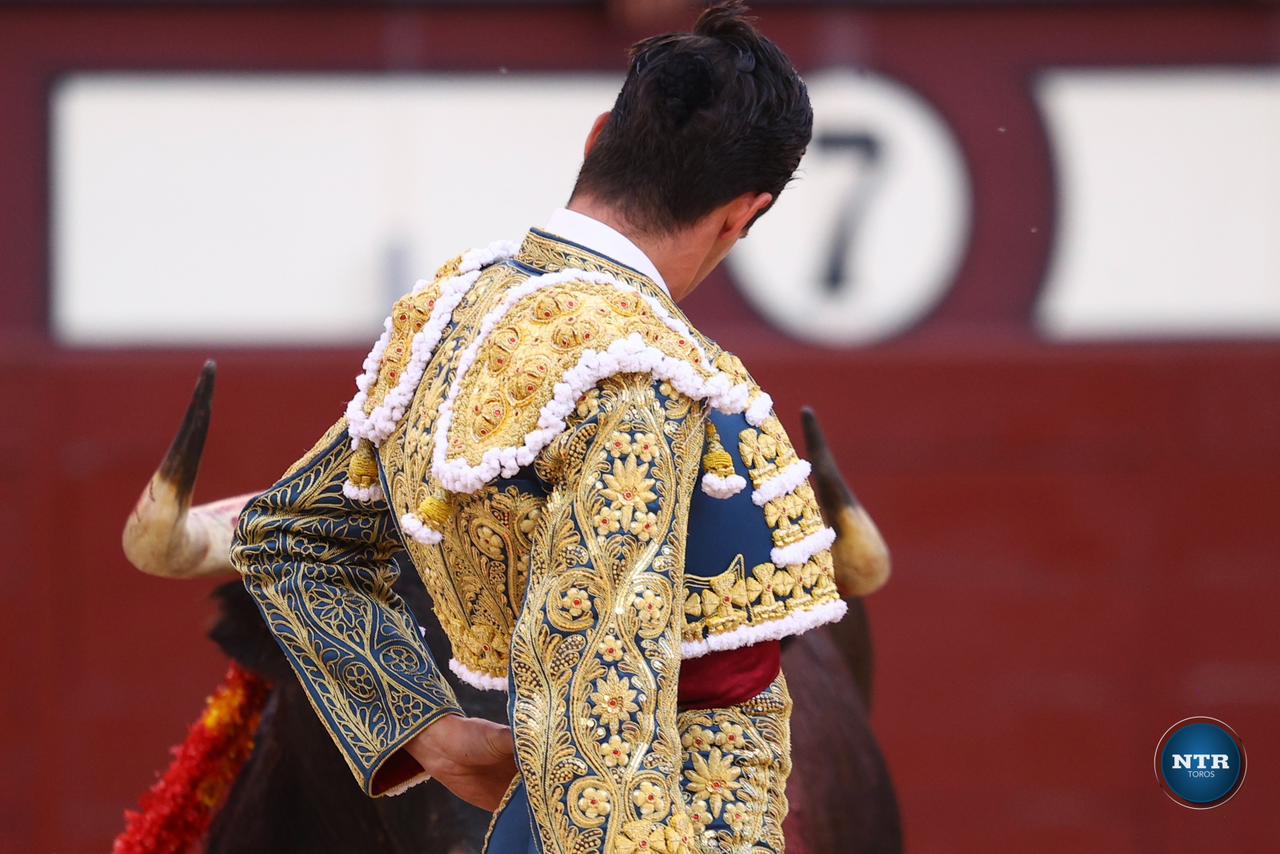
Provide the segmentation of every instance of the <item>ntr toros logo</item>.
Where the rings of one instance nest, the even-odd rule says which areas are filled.
[[[1245,777],[1245,754],[1243,742],[1229,726],[1216,718],[1196,717],[1182,720],[1166,731],[1158,743],[1155,756],[1157,782],[1171,799],[1183,806],[1194,809],[1208,809],[1226,803],[1239,789]]]
[[[1186,769],[1189,777],[1214,777],[1216,769],[1231,770],[1228,754],[1173,754],[1172,759],[1172,770]],[[1205,764],[1211,761],[1211,765]]]

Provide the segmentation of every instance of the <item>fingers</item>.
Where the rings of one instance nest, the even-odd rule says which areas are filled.
[[[514,755],[514,744],[511,730],[509,726],[495,725],[487,728],[485,741],[490,757],[495,760],[504,760]]]

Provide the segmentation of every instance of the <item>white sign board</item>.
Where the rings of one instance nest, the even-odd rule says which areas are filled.
[[[1053,259],[1037,310],[1038,325],[1047,336],[1060,339],[1266,335],[1280,334],[1280,70],[1225,69],[1057,70],[1042,76],[1035,91],[1046,118],[1058,181],[1059,212]]]
[[[258,344],[365,342],[374,339],[391,302],[448,257],[498,239],[516,239],[566,201],[581,161],[582,147],[594,117],[611,106],[621,78],[577,75],[358,77],[271,75],[94,75],[74,76],[60,86],[54,99],[54,331],[61,341],[75,344],[216,342]]]

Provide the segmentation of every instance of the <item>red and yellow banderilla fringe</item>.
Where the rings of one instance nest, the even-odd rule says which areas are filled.
[[[171,749],[173,761],[161,777],[140,799],[138,811],[125,810],[125,830],[114,841],[112,854],[177,854],[187,851],[203,837],[253,748],[253,740],[269,688],[267,682],[232,662],[222,682],[208,699],[203,713],[190,727],[185,741]]]

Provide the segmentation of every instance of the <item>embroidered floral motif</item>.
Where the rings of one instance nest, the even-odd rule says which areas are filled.
[[[744,736],[744,729],[742,725],[733,723],[721,723],[715,737],[715,744],[730,752],[743,748],[746,743]]]
[[[697,753],[691,754],[692,768],[684,772],[687,782],[684,788],[695,797],[707,800],[713,817],[719,816],[724,800],[733,797],[739,785],[737,780],[742,770],[734,766],[731,755],[727,757],[718,747],[712,747],[707,754]]]
[[[655,538],[659,532],[656,513],[642,512],[635,515],[629,527],[630,532],[635,535],[642,541],[649,541]]]
[[[739,833],[743,830],[748,818],[748,814],[747,809],[744,804],[735,802],[726,806],[724,810],[724,817],[725,821],[735,832]]]
[[[682,795],[687,805],[688,833],[692,834],[692,851],[760,854],[783,851],[782,824],[787,812],[785,785],[790,770],[789,749],[789,720],[791,703],[781,676],[766,691],[741,706],[722,709],[687,711],[678,716],[684,754]]]
[[[714,820],[714,816],[711,813],[710,807],[706,800],[699,799],[692,802],[690,806],[690,818],[692,822],[704,828]]]
[[[603,818],[611,812],[611,802],[609,792],[603,788],[587,787],[583,791],[578,800],[578,808],[589,818]]]
[[[682,728],[681,744],[687,750],[698,752],[710,749],[715,743],[715,733],[700,725],[695,724]]]
[[[614,432],[606,444],[607,449],[614,457],[622,457],[632,452],[632,441],[630,435],[624,432]]]
[[[633,791],[632,798],[633,802],[643,817],[648,818],[655,815],[665,816],[667,812],[667,798],[662,788],[653,781],[644,780]]]
[[[466,659],[475,663],[486,670],[490,670],[505,662],[502,639],[494,626],[482,624],[472,625],[463,637],[462,644]]]
[[[598,648],[600,657],[606,662],[612,663],[621,659],[623,653],[621,643],[617,638],[611,635],[606,635],[601,641]]]
[[[596,690],[590,694],[591,713],[603,726],[607,726],[612,733],[617,733],[623,721],[629,721],[632,714],[639,710],[639,705],[635,702],[638,692],[632,688],[629,678],[619,676],[616,669],[610,669],[606,677],[596,682]]]
[[[561,607],[572,617],[580,617],[590,612],[590,601],[587,592],[573,586],[561,597]]]
[[[748,466],[751,470],[753,480],[760,478],[764,473],[773,471],[776,467],[774,461],[779,455],[779,446],[773,437],[755,429],[748,429],[741,433],[739,443],[739,451],[744,464]]]
[[[653,489],[656,481],[648,476],[650,464],[639,462],[634,454],[629,453],[629,442],[626,454],[614,459],[611,472],[601,475],[601,494],[620,515],[621,525],[630,531],[635,511],[646,512],[649,504],[658,498]]]
[[[674,815],[665,830],[668,851],[674,854],[685,854],[685,852],[694,852],[698,850],[698,836],[699,830],[691,819],[681,814]]]
[[[666,845],[666,835],[660,825],[644,821],[633,821],[624,824],[622,838],[617,840],[616,847],[619,854],[669,854]]]
[[[620,531],[622,527],[622,511],[614,507],[604,506],[597,511],[594,518],[596,530],[602,537]]]
[[[608,740],[600,745],[600,750],[606,768],[615,768],[625,766],[628,762],[632,745],[617,735],[611,735]]]
[[[659,441],[653,433],[634,433],[631,450],[642,462],[653,462],[659,454]]]
[[[649,628],[662,625],[667,620],[666,604],[661,596],[652,590],[647,589],[633,599],[632,606],[636,609],[638,622],[642,627]],[[647,540],[651,538],[646,536],[640,539]]]

